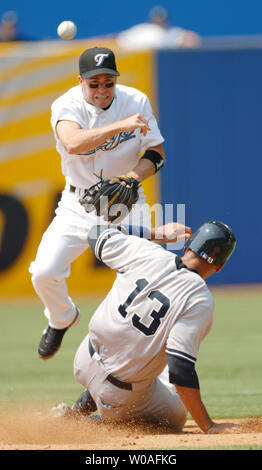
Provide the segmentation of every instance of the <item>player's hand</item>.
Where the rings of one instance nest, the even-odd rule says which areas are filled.
[[[240,432],[240,427],[237,425],[233,423],[213,423],[212,426],[204,433],[209,434],[236,433]]]
[[[109,182],[109,184],[113,184],[117,183],[127,187],[130,188],[130,184],[126,181],[121,180],[117,177],[113,177]],[[126,176],[127,178],[129,177],[127,176]]]
[[[140,129],[140,133],[141,133],[145,136],[151,129],[149,126],[147,119],[146,119],[139,113],[137,113],[121,121],[121,125],[123,132],[130,132],[136,129]]]
[[[156,227],[152,231],[153,236],[152,239],[165,243],[175,243],[182,240],[186,240],[191,236],[192,232],[191,228],[177,222],[172,222],[165,225]]]

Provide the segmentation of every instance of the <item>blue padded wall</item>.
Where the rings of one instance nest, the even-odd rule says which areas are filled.
[[[211,277],[209,283],[213,284],[242,283],[262,283],[261,262],[262,215],[261,206],[262,147],[262,49],[251,49],[171,51],[167,50],[157,52],[159,116],[161,130],[166,140],[165,145],[167,162],[161,173],[162,203],[185,204],[186,222],[194,230],[205,221],[213,219],[221,220],[231,226],[237,238],[237,247],[230,261],[220,273]]]

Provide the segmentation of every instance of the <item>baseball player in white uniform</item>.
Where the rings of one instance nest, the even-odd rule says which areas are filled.
[[[44,359],[52,357],[60,347],[64,333],[79,321],[79,310],[69,296],[65,279],[69,276],[71,263],[88,248],[88,233],[91,226],[97,223],[98,217],[93,213],[87,214],[79,202],[86,189],[98,182],[100,176],[113,178],[124,174],[140,182],[157,172],[164,165],[165,157],[162,144],[164,140],[160,132],[148,98],[145,94],[133,88],[116,84],[118,73],[114,54],[110,49],[97,47],[85,50],[79,60],[79,84],[56,99],[52,106],[51,122],[55,136],[57,149],[61,156],[62,168],[66,184],[54,218],[43,236],[35,259],[31,264],[29,270],[32,275],[32,283],[45,308],[44,313],[48,320],[48,326],[43,333],[38,350],[39,356]],[[145,201],[145,196],[140,186],[138,201],[128,217],[129,223],[150,227],[150,213]]]
[[[117,276],[112,288],[91,319],[89,326],[89,332],[78,349],[74,361],[74,373],[77,381],[85,387],[85,391],[73,407],[74,412],[84,412],[89,413],[97,408],[100,417],[104,420],[123,421],[131,419],[140,419],[166,423],[180,430],[186,422],[187,409],[203,432],[225,432],[232,428],[231,424],[217,424],[211,420],[201,399],[198,376],[195,369],[200,343],[210,331],[212,325],[214,304],[212,296],[204,280],[215,272],[220,270],[233,252],[236,242],[233,232],[227,225],[217,221],[212,221],[204,224],[185,241],[185,253],[182,258],[155,243],[133,235],[129,236],[125,234],[115,226],[93,226],[89,233],[89,243],[97,258],[103,261],[109,267],[117,271]]]

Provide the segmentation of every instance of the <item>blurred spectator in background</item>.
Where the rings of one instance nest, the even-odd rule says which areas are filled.
[[[18,14],[14,11],[7,11],[2,15],[1,19],[0,28],[0,42],[26,41],[31,40],[33,39],[28,37],[27,37],[21,34],[20,35],[19,27],[19,23]]]
[[[201,39],[199,35],[193,31],[185,30],[177,26],[175,27],[170,26],[170,24],[167,10],[161,6],[154,6],[149,12],[149,22],[136,25],[127,30],[121,32],[117,37],[117,41],[120,47],[127,49],[142,49],[173,48],[198,47],[201,43]]]
[[[1,18],[0,31],[0,40],[3,42],[16,41],[18,36],[18,17],[16,12],[14,11],[8,11],[3,14]]]

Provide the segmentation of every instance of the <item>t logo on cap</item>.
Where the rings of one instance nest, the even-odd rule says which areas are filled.
[[[119,72],[117,70],[115,60],[115,56],[112,50],[104,47],[94,47],[84,51],[81,55],[79,59],[79,68],[80,74],[82,78],[90,78],[97,75],[102,74],[108,74],[116,76],[119,76]]]
[[[103,63],[105,59],[105,57],[107,57],[110,55],[108,54],[96,54],[94,58],[96,62],[96,66],[100,66],[102,63],[103,65]]]

